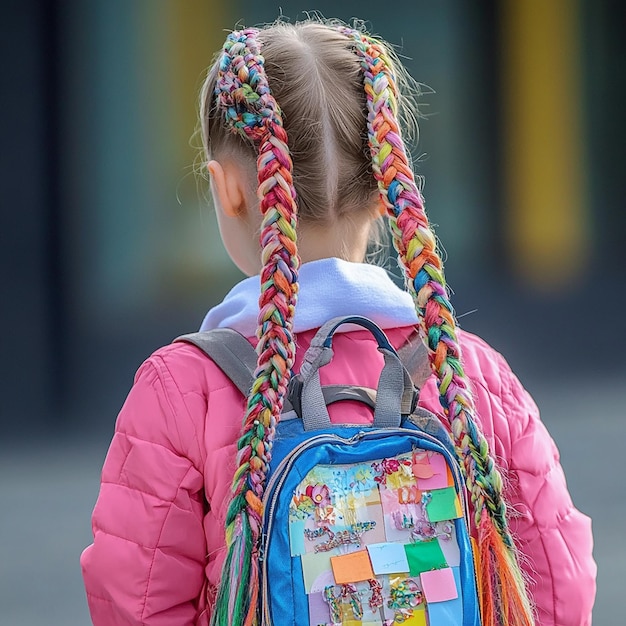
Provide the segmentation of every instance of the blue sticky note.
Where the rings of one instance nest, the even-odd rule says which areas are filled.
[[[463,623],[463,601],[461,593],[460,568],[454,566],[452,569],[458,593],[458,597],[451,600],[440,602],[427,602],[427,608],[430,626],[448,626],[451,624],[459,624]]]
[[[403,544],[393,543],[379,543],[368,545],[367,547],[373,571],[377,575],[385,574],[404,573],[409,572],[409,566],[405,550]]]
[[[305,540],[305,521],[301,520],[289,520],[289,530],[290,548],[291,556],[299,556],[306,553]]]

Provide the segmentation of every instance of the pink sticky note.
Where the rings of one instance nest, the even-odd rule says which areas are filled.
[[[442,489],[448,487],[448,480],[447,465],[444,457],[438,453],[432,453],[430,457],[430,467],[432,468],[433,474],[430,478],[418,478],[417,480],[418,486],[420,490],[425,490]]]
[[[420,578],[424,594],[426,598],[427,602],[442,602],[455,599],[459,597],[452,568],[445,568],[421,573]]]
[[[414,476],[419,479],[425,479],[430,478],[434,475],[434,471],[430,464],[428,452],[425,451],[421,452],[414,452],[412,459],[412,468]]]

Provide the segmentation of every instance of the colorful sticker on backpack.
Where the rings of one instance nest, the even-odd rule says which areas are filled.
[[[453,522],[463,514],[450,470],[442,454],[435,452],[417,450],[397,457],[347,465],[319,465],[310,470],[295,492],[290,505],[289,530],[291,556],[301,558],[304,585],[309,605],[309,625],[314,626],[390,626],[395,624],[436,626],[461,622],[462,604],[459,569],[460,555]]]

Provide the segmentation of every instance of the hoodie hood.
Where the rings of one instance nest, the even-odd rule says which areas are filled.
[[[410,294],[399,287],[382,267],[363,263],[354,263],[335,258],[327,258],[303,264],[299,270],[299,291],[294,320],[294,333],[318,328],[333,317],[358,314],[367,317],[377,323],[383,329],[414,325],[418,322],[416,310]],[[221,303],[209,310],[202,323],[200,331],[226,327],[233,329],[248,337],[255,336],[258,324],[260,285],[260,275],[242,280],[229,292]],[[359,327],[346,325],[339,330],[348,331]]]

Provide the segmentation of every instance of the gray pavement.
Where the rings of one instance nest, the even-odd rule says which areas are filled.
[[[90,513],[97,494],[99,472],[108,442],[104,440],[90,441],[0,447],[0,626],[81,626],[90,624],[78,562],[81,549],[90,542]],[[625,463],[623,450],[626,432],[626,418],[623,398],[624,378],[617,378],[613,381],[593,382],[583,380],[549,389],[542,384],[529,384],[542,410],[544,420],[559,445],[571,492],[578,507],[594,519],[595,556],[599,566],[597,598],[593,624],[603,626],[623,624],[623,585],[626,580],[626,546],[624,526],[626,511]]]

